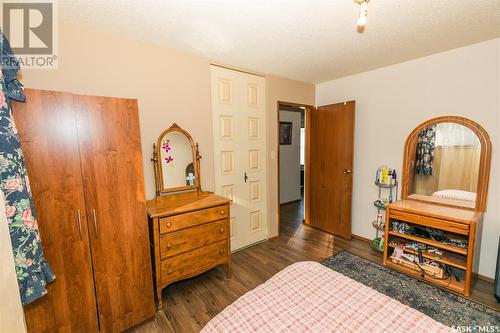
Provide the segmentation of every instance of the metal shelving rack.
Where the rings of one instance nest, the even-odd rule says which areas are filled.
[[[385,215],[385,210],[386,206],[377,203],[382,200],[382,192],[384,188],[390,191],[390,195],[393,199],[393,201],[397,201],[398,189],[398,181],[396,180],[395,184],[385,184],[375,181],[375,185],[378,186],[378,199],[374,201],[374,205],[377,209],[377,216],[383,212]],[[372,243],[372,248],[379,252],[383,252],[383,248],[381,249],[375,242],[376,240],[380,241],[383,237],[384,231],[385,230],[384,225],[378,225],[377,220],[372,221],[372,225],[376,230],[376,236]],[[382,221],[385,221],[385,217],[384,215]],[[392,192],[395,188],[395,193]]]

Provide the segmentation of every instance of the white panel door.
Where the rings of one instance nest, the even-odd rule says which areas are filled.
[[[232,199],[231,210],[231,250],[233,251],[266,239],[268,234],[266,189],[267,183],[266,160],[265,102],[265,78],[258,76],[227,69],[211,65],[211,76],[214,149],[215,177],[216,194]]]

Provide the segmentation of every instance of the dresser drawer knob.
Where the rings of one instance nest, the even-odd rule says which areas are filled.
[[[172,246],[172,244],[171,243],[167,243],[167,248],[171,248]]]
[[[225,230],[222,226],[220,229],[220,233],[224,233]]]
[[[220,255],[223,255],[224,254],[224,250],[222,248],[220,251]]]
[[[166,226],[169,228],[171,227],[171,222],[167,222]]]
[[[173,272],[172,268],[170,266],[167,271],[168,274],[172,274]]]
[[[224,215],[225,211],[223,210],[221,210],[220,213],[222,215]]]

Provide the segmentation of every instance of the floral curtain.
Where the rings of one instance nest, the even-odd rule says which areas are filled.
[[[16,271],[22,304],[27,304],[32,302],[47,293],[46,285],[54,280],[55,276],[44,257],[31,193],[24,158],[11,109],[10,99],[21,101],[25,100],[22,86],[17,79],[17,73],[19,69],[19,64],[13,55],[7,40],[0,31],[1,60],[0,81],[0,188],[3,192],[5,199],[5,208],[12,244]]]
[[[435,148],[436,136],[436,125],[432,125],[425,129],[420,132],[418,136],[416,156],[415,173],[421,175],[433,175],[433,164]]]

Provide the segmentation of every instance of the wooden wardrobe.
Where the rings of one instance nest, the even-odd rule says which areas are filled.
[[[26,89],[26,103],[14,103],[13,110],[27,164],[45,256],[57,277],[55,281],[48,285],[48,294],[24,308],[29,332],[121,332],[155,315],[145,202],[143,172],[137,104],[136,100],[104,97],[82,96],[67,93]]]

